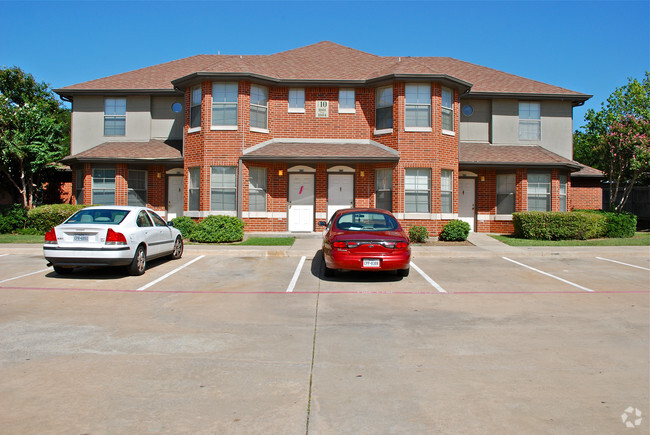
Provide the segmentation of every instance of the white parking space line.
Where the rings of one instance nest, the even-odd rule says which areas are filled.
[[[415,263],[411,262],[410,264],[424,279],[441,293],[446,293],[448,292],[444,289],[416,265]]]
[[[305,262],[306,258],[305,256],[302,256],[297,267],[297,268],[287,289],[286,292],[293,292],[302,268]]]
[[[18,279],[32,275],[52,270],[49,268],[45,268],[47,269],[42,269],[37,271],[25,274],[15,277],[10,278],[0,281],[0,283],[2,283]]]
[[[10,254],[0,254],[0,257],[6,256]]]
[[[140,291],[145,290],[150,287],[160,282],[170,276],[190,265],[206,256],[204,255],[200,255],[200,256],[177,268],[168,273],[149,283],[137,289],[137,291]]]
[[[630,264],[609,259],[600,257],[594,257],[597,259],[606,261],[618,264],[636,268],[648,271],[650,271],[650,268],[647,268]]]
[[[502,257],[503,259],[513,263],[529,269],[544,275],[555,279],[588,292],[594,292],[594,290],[587,288],[564,279],[548,273],[532,267],[516,261],[506,257]]]

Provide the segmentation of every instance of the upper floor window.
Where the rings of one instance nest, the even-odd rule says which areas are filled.
[[[201,124],[201,103],[202,97],[201,86],[199,85],[191,88],[190,117],[190,128],[200,128]]]
[[[104,117],[104,136],[125,136],[126,114],[126,98],[105,98]]]
[[[431,128],[431,89],[429,84],[406,84],[405,91],[405,127],[427,128]]]
[[[453,213],[453,171],[451,170],[443,169],[441,172],[441,213]]]
[[[546,171],[544,172],[528,172],[527,178],[528,200],[528,211],[551,211],[551,173]]]
[[[237,126],[238,89],[238,83],[229,83],[218,82],[213,83],[212,100],[212,127],[226,127]]]
[[[255,85],[251,85],[250,120],[250,127],[264,130],[268,130],[268,88]]]
[[[147,170],[139,170],[129,169],[127,182],[128,188],[128,194],[127,205],[132,206],[146,206],[147,202]]]
[[[431,173],[430,169],[405,169],[404,187],[405,189],[405,213],[430,213],[430,203],[431,193],[430,189],[431,183]]]
[[[339,91],[339,106],[338,113],[355,113],[355,89],[341,88]]]
[[[559,177],[559,185],[560,183],[559,189],[560,211],[567,212],[567,189],[568,185],[567,180],[567,175],[562,173]]]
[[[453,98],[453,90],[446,88],[442,88],[441,96],[442,116],[442,130],[453,132],[454,130],[454,121]]]
[[[541,110],[540,103],[536,102],[519,102],[519,140],[541,140]]]
[[[305,90],[302,88],[291,88],[289,90],[288,107],[288,111],[294,113],[305,113]]]
[[[513,172],[512,174],[497,174],[496,198],[497,202],[497,214],[502,215],[511,214],[515,212],[515,198],[516,176]]]
[[[393,125],[393,90],[392,86],[389,86],[376,89],[376,95],[375,110],[376,114],[375,125],[376,130],[392,129]]]

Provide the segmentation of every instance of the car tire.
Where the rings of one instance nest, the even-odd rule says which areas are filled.
[[[401,277],[408,277],[410,272],[410,268],[406,268],[408,269],[401,269],[397,270],[397,275]]]
[[[182,237],[178,236],[175,241],[174,246],[172,252],[169,257],[171,260],[175,260],[180,259],[183,253],[184,247]]]
[[[53,266],[54,271],[58,274],[62,275],[66,275],[72,273],[73,269],[74,268],[69,267]]]
[[[146,250],[144,245],[140,245],[137,249],[133,259],[131,263],[128,267],[128,273],[131,275],[136,276],[144,274],[146,267]]]

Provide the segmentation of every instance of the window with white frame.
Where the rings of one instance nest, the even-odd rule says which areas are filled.
[[[376,208],[392,211],[392,198],[393,188],[392,190],[393,173],[392,169],[377,169],[375,172],[375,182],[376,204]]]
[[[202,95],[201,86],[199,85],[191,88],[190,116],[190,128],[200,128],[201,124],[201,105]]]
[[[537,141],[541,140],[541,106],[539,102],[519,102],[519,139],[529,141]]]
[[[453,213],[453,170],[443,169],[441,172],[441,213]]]
[[[77,204],[82,204],[84,200],[84,188],[85,172],[83,167],[76,169],[76,175],[75,196]]]
[[[236,211],[236,167],[222,166],[211,166],[211,178],[210,182],[211,188],[211,203],[210,210],[219,211]]]
[[[559,177],[559,195],[560,207],[560,211],[567,212],[567,192],[568,188],[567,175],[562,173]]]
[[[128,169],[128,178],[127,183],[128,187],[127,200],[127,204],[131,206],[146,206],[147,202],[147,170],[142,170]]]
[[[393,89],[391,85],[386,87],[378,88],[376,92],[375,110],[376,114],[375,125],[375,129],[378,130],[392,129],[393,125]]]
[[[267,174],[267,169],[265,168],[253,167],[249,169],[249,211],[263,212],[266,211]]]
[[[431,88],[429,84],[406,84],[405,89],[405,127],[426,128],[431,127]]]
[[[339,88],[339,104],[338,113],[355,113],[355,90],[351,88]]]
[[[516,174],[497,174],[496,198],[497,202],[497,214],[502,215],[511,214],[515,212],[515,198],[516,178]]]
[[[268,129],[268,88],[255,85],[251,85],[250,110],[250,124],[251,128],[254,128],[266,130]]]
[[[234,82],[213,82],[212,99],[212,127],[228,127],[237,126],[238,90],[238,83]]]
[[[115,205],[115,182],[116,172],[115,168],[93,168],[92,173],[92,204],[101,205]]]
[[[199,211],[200,203],[200,167],[193,167],[189,169],[189,181],[188,186],[189,211]]]
[[[551,211],[551,176],[550,172],[545,172],[529,171],[527,175],[527,187],[528,193],[527,197],[528,201],[528,211]]]
[[[305,89],[301,88],[289,88],[288,105],[288,111],[294,113],[305,113]]]
[[[431,170],[422,168],[410,168],[405,170],[405,213],[430,213],[431,183]]]
[[[126,98],[105,98],[104,103],[104,136],[125,136],[126,114]]]
[[[443,87],[441,93],[441,124],[442,130],[453,132],[454,130],[454,120],[453,97],[453,90]]]

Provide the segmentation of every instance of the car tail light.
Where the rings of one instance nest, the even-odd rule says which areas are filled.
[[[56,232],[54,228],[53,228],[45,234],[45,244],[57,244],[57,239]]]
[[[106,245],[126,245],[127,243],[125,236],[122,233],[116,232],[110,228],[109,228],[107,232],[106,239]]]
[[[406,242],[397,242],[395,248],[398,249],[404,249],[408,248],[408,243]]]
[[[337,242],[333,242],[332,246],[335,248],[347,248],[347,244],[346,242],[338,241]]]

